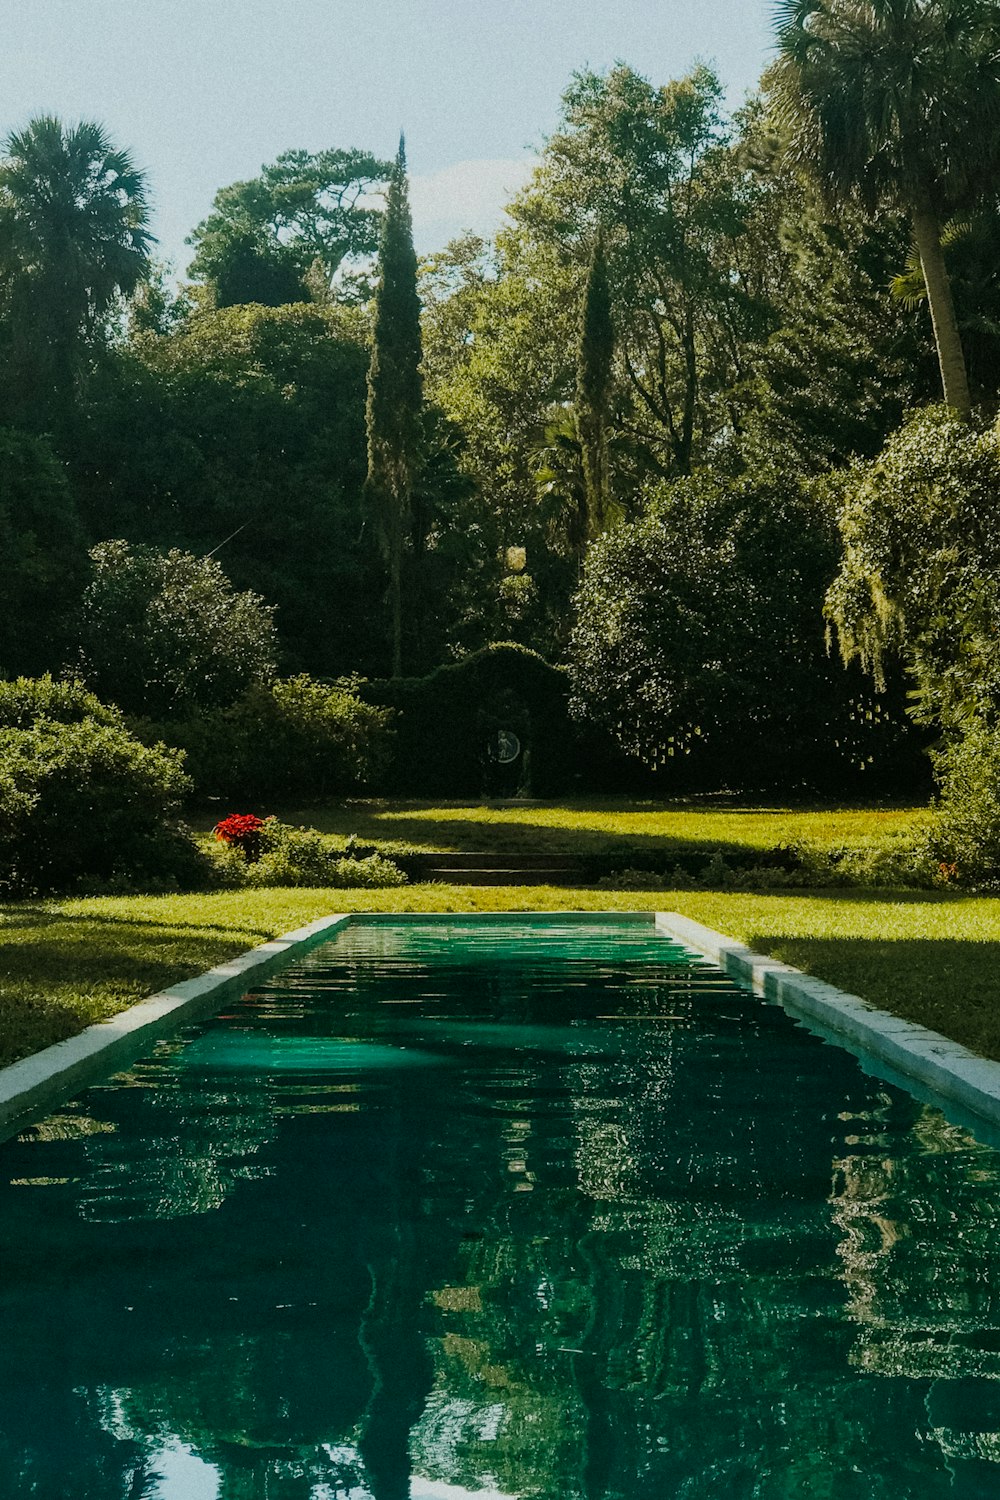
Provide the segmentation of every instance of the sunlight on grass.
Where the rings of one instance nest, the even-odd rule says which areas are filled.
[[[306,890],[246,890],[193,895],[82,898],[38,905],[9,905],[0,909],[0,1061],[5,1062],[56,1041],[154,991],[312,919],[336,911],[429,912],[673,909],[993,1056],[1000,1057],[1000,904],[990,899],[941,894],[843,891],[764,894],[676,891],[615,892],[544,887],[460,887],[415,885],[382,891]]]
[[[691,845],[763,850],[798,842],[820,848],[866,848],[912,837],[931,820],[928,809],[907,807],[885,809],[855,808],[712,807],[586,799],[579,802],[490,806],[476,803],[435,805],[415,803],[352,801],[307,808],[277,809],[284,821],[314,826],[322,831],[371,839],[394,839],[441,851],[527,850],[569,854],[597,854],[629,842],[645,853],[660,845],[665,858]]]

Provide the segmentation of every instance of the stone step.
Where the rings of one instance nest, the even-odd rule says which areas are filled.
[[[511,869],[507,868],[496,868],[492,869],[479,867],[468,869],[453,867],[442,868],[426,867],[415,878],[425,882],[438,881],[454,885],[497,886],[547,885],[574,886],[583,883],[583,871],[564,866],[551,869],[540,867]]]
[[[578,885],[586,879],[585,871],[580,861],[572,857],[527,851],[523,852],[429,853],[410,857],[405,864],[412,879],[420,881],[441,881],[452,884],[469,885]]]
[[[515,851],[502,850],[477,852],[453,851],[428,851],[410,858],[440,868],[485,869],[500,868],[536,868],[580,867],[578,856],[540,851]]]

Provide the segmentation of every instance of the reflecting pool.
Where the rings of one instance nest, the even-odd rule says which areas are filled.
[[[528,919],[355,925],[225,1011],[0,1149],[0,1495],[7,1500],[570,1500],[994,1499],[1000,1491],[1000,1155],[919,1102],[664,940],[646,923],[542,923]]]

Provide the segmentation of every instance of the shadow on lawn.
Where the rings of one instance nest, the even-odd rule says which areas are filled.
[[[62,914],[54,908],[18,905],[8,907],[0,912],[0,944],[3,944],[7,934],[18,930],[41,927],[65,920]]]
[[[86,992],[100,988],[115,990],[124,985],[152,991],[223,962],[253,943],[258,935],[245,929],[198,929],[192,924],[179,924],[98,916],[82,920],[70,917],[46,927],[43,941],[13,941],[0,946],[0,988],[18,987],[42,994],[48,989]]]
[[[311,809],[278,810],[283,821],[316,827],[320,832],[356,836],[361,841],[399,842],[413,845],[417,850],[471,853],[543,853],[603,862],[611,858],[619,869],[631,862],[644,869],[669,870],[679,863],[707,862],[717,854],[734,864],[767,863],[772,854],[764,847],[728,838],[694,838],[672,834],[623,833],[578,827],[551,827],[533,822],[528,808],[523,809],[523,815],[494,822],[459,817],[435,819],[420,815],[419,808],[377,811],[368,808],[322,806]]]
[[[85,919],[43,913],[35,924],[26,912],[18,914],[19,936],[0,945],[0,1067],[68,1037],[94,1021],[103,1019],[151,994],[225,961],[257,940],[246,928],[197,930],[190,924],[182,924],[98,916]],[[26,935],[33,925],[36,933],[34,941]]]
[[[833,937],[813,938],[771,930],[753,933],[745,940],[752,949],[763,951],[896,1014],[937,1031],[986,1056],[1000,1060],[1000,941],[965,940],[957,938]],[[845,899],[878,899],[878,893],[844,892]]]

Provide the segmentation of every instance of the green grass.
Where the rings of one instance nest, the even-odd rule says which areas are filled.
[[[708,855],[770,850],[779,845],[802,844],[821,849],[881,847],[912,838],[930,819],[929,811],[919,808],[827,808],[751,807],[677,803],[625,803],[620,799],[583,799],[556,804],[530,803],[498,805],[367,801],[344,801],[309,807],[282,806],[266,809],[290,823],[344,836],[353,833],[364,841],[402,841],[424,850],[465,852],[532,851],[570,855],[602,855],[627,845],[646,862],[663,859],[665,869],[678,854],[696,848]],[[196,814],[195,825],[207,830],[222,814],[218,810]]]
[[[614,892],[552,888],[474,888],[416,885],[388,891],[294,890],[229,891],[206,895],[86,898],[0,908],[0,1062],[7,1062],[62,1038],[152,992],[316,917],[334,911],[415,911],[665,909],[679,911],[902,1015],[930,1026],[989,1056],[1000,1057],[1000,901],[950,894],[795,891],[794,895],[697,892]]]

